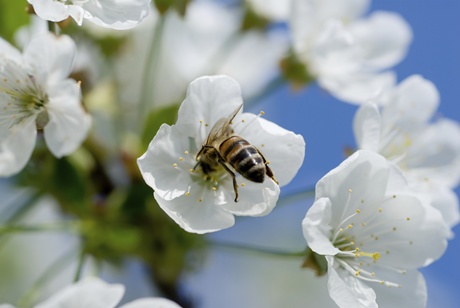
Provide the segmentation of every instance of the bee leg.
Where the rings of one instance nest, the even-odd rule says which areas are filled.
[[[279,182],[275,179],[274,174],[270,167],[268,166],[268,162],[260,151],[256,148],[256,149],[258,153],[262,158],[265,165],[266,171],[266,175],[272,179],[278,186],[279,184]]]
[[[224,168],[232,177],[233,182],[233,186],[235,194],[235,198],[234,201],[237,202],[238,202],[238,185],[237,185],[235,173],[228,168],[223,160],[219,159],[219,162]]]

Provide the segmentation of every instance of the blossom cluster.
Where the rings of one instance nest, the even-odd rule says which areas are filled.
[[[357,108],[352,124],[356,145],[355,151],[316,183],[313,203],[305,197],[301,203],[309,207],[301,224],[304,265],[320,275],[327,274],[327,280],[318,278],[336,306],[343,307],[426,307],[428,290],[421,270],[441,257],[454,237],[453,228],[460,222],[459,199],[454,191],[460,182],[460,124],[437,114],[441,96],[433,82],[414,74],[398,83],[393,67],[404,60],[413,37],[409,24],[395,12],[368,12],[372,0],[297,0],[275,1],[246,0],[243,8],[211,1],[89,0],[26,0],[31,22],[14,33],[15,43],[0,37],[0,177],[9,177],[7,188],[29,186],[12,216],[0,210],[0,235],[19,230],[55,230],[56,225],[20,226],[20,219],[43,196],[56,201],[64,230],[78,234],[81,255],[73,283],[43,302],[32,300],[37,308],[58,307],[116,307],[125,292],[123,284],[110,285],[97,278],[80,278],[87,258],[99,264],[118,264],[130,256],[142,261],[155,287],[153,292],[169,298],[143,298],[121,306],[125,308],[189,306],[191,300],[182,298],[182,275],[205,246],[213,247],[214,235],[202,236],[233,227],[240,216],[259,217],[270,215],[285,196],[284,188],[297,177],[306,156],[305,137],[273,122],[277,114],[254,111],[257,103],[289,81],[294,89],[314,83],[332,96]],[[299,259],[299,272],[308,276]],[[254,247],[236,247],[250,250],[268,252]],[[8,304],[0,304],[0,308],[13,308]]]

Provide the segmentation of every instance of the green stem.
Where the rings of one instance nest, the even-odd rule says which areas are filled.
[[[149,78],[151,71],[156,71],[156,67],[158,67],[158,62],[160,59],[160,49],[165,21],[165,18],[162,14],[155,26],[153,37],[150,44],[146,59],[147,63],[144,67],[142,78],[141,94],[139,104],[138,122],[140,126],[138,131],[142,131],[144,123],[143,122],[143,118],[148,112],[149,95],[152,91],[152,87],[155,83]]]
[[[287,80],[284,78],[282,74],[280,74],[269,82],[260,92],[249,98],[245,100],[245,109],[249,109],[254,107],[259,103],[272,94],[277,90],[281,88],[285,85],[287,84]]]
[[[218,242],[210,241],[210,244],[215,247],[220,248],[230,249],[243,251],[251,253],[261,254],[273,256],[292,257],[298,257],[305,256],[305,251],[297,252],[291,252],[274,249],[273,248],[259,247],[251,245],[238,243],[224,242]]]
[[[73,249],[60,257],[47,268],[43,273],[35,282],[32,286],[21,298],[18,302],[18,308],[22,308],[31,307],[31,304],[43,288],[44,285],[48,282],[60,272],[72,261],[72,256],[76,253]]]
[[[79,281],[80,280],[83,267],[84,264],[86,259],[86,254],[83,250],[80,254],[80,255],[76,271],[74,277],[73,282],[75,283]]]
[[[54,223],[38,225],[4,225],[0,226],[0,236],[15,233],[41,232],[45,232],[61,230],[73,232],[77,229],[77,222],[70,223],[66,222],[65,223],[59,222],[61,223]]]

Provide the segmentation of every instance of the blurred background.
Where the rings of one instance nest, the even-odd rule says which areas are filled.
[[[198,307],[335,307],[327,294],[325,278],[316,278],[310,270],[300,269],[303,259],[298,257],[275,256],[243,248],[250,245],[288,252],[301,252],[306,245],[302,235],[301,223],[314,198],[290,199],[291,193],[312,188],[321,177],[341,163],[346,156],[346,150],[355,147],[352,122],[357,106],[338,101],[314,83],[298,90],[284,83],[245,110],[254,113],[265,110],[265,118],[304,136],[307,144],[305,160],[297,176],[280,194],[286,197],[267,217],[253,218],[239,217],[234,227],[204,237],[211,243],[204,249],[196,249],[200,244],[186,251],[187,264],[180,273],[176,284],[178,296],[193,301]],[[169,106],[168,102],[178,103],[183,99],[186,87],[197,72],[224,73],[243,79],[245,75],[236,69],[246,67],[230,57],[222,57],[218,67],[203,69],[199,65],[209,65],[205,50],[189,50],[188,57],[170,60],[176,55],[164,52],[159,68],[151,75],[138,75],[143,64],[138,60],[150,52],[148,41],[153,39],[151,24],[158,22],[158,16],[153,16],[131,32],[116,33],[89,25],[83,27],[86,34],[81,39],[90,38],[90,65],[93,88],[85,90],[86,102],[95,119],[95,136],[103,136],[104,146],[109,149],[125,149],[143,142],[128,134],[120,138],[113,134],[114,126],[121,125],[127,132],[136,133],[136,118],[143,108],[132,103],[148,99],[155,101],[155,106]],[[452,0],[426,1],[373,1],[369,11],[383,10],[399,13],[413,29],[413,40],[406,58],[394,68],[400,81],[413,74],[419,74],[435,83],[441,95],[441,103],[437,114],[460,122],[460,110],[457,91],[460,85],[460,2]],[[52,231],[35,233],[25,232],[5,235],[0,232],[0,302],[15,302],[26,297],[42,300],[73,279],[79,260],[80,251],[85,242],[84,236],[69,232]],[[158,295],[159,289],[152,281],[143,253],[132,253],[127,249],[110,248],[122,256],[109,264],[103,261],[106,255],[98,250],[99,255],[87,259],[83,270],[85,274],[99,274],[106,280],[125,284],[127,292],[123,302],[144,296]],[[449,241],[449,246],[443,257],[423,270],[428,288],[428,307],[457,307],[460,300],[457,284],[460,273],[458,258],[460,254],[459,225],[453,229],[457,236]],[[247,79],[259,80],[261,85],[241,82],[246,97],[251,97],[266,82],[276,75],[276,59],[283,51],[288,39],[284,34],[285,26],[277,23],[272,37],[242,47],[240,52],[260,48],[259,54],[267,62],[274,63],[273,67],[264,67],[265,62],[250,64],[259,74]],[[72,219],[80,214],[61,208],[54,198],[41,195],[38,202],[18,222],[39,224]],[[11,215],[12,207],[34,192],[18,190],[14,184],[22,181],[5,179],[0,182],[0,222]],[[26,19],[18,8],[9,4],[11,0],[0,0],[0,28],[2,36],[13,42],[11,18]],[[223,21],[215,31],[225,36],[233,33],[233,16],[217,15],[201,17],[210,23],[212,18]],[[121,122],[113,121],[111,100],[117,100],[125,114]],[[152,93],[145,94],[136,87],[142,85],[142,77],[158,81],[151,89]],[[166,36],[156,40],[166,48],[180,49],[184,46]],[[186,38],[177,21],[173,20],[164,24]],[[128,176],[114,167],[112,171],[120,181],[117,187],[124,187],[123,177]],[[214,43],[202,42],[211,50],[217,40],[213,33],[208,33],[207,39]],[[44,270],[60,262],[52,274]],[[232,247],[218,243],[238,243],[240,248]],[[215,1],[228,4],[233,8],[236,1]],[[210,25],[193,25],[206,28]],[[175,112],[174,108],[164,116]],[[116,56],[110,50],[117,50]]]

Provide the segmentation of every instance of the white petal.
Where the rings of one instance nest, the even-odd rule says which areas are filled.
[[[289,14],[291,1],[289,0],[280,1],[278,0],[248,0],[251,7],[256,13],[266,18],[271,19],[277,21],[284,21],[288,18]]]
[[[194,153],[197,153],[196,148],[191,149],[191,145],[192,141],[178,129],[176,125],[172,126],[163,124],[149,145],[148,149],[138,160],[138,164],[142,175],[147,184],[154,189],[157,195],[162,198],[168,200],[176,198],[185,194],[193,183],[189,170],[196,164]],[[180,162],[180,157],[183,157],[183,162]],[[186,150],[189,154],[185,154]],[[177,167],[173,166],[177,163]]]
[[[380,223],[378,229],[381,234],[377,240],[369,241],[360,247],[364,251],[380,251],[381,257],[377,262],[381,265],[400,269],[409,270],[418,268],[429,264],[440,257],[444,252],[447,246],[447,241],[448,231],[442,219],[440,212],[416,196],[399,194],[395,195],[386,199],[386,201],[380,204],[382,211],[378,213]]]
[[[277,181],[278,181],[281,187],[287,184],[292,180],[303,163],[305,152],[305,142],[302,136],[294,133],[283,128],[274,123],[249,113],[245,113],[236,117],[233,126],[236,134],[244,138],[250,143],[257,148],[269,163],[269,166],[273,172]]]
[[[83,8],[90,14],[84,17],[98,25],[119,30],[129,29],[135,26],[148,15],[149,11],[150,0],[89,0],[83,4]]]
[[[340,268],[336,270],[333,265],[333,257],[327,257],[329,265],[328,268],[328,285],[329,293],[331,297],[340,308],[377,308],[376,297],[374,290],[359,279],[353,276],[348,272]]]
[[[333,246],[330,240],[331,224],[330,226],[332,216],[331,209],[331,201],[327,198],[321,198],[316,201],[308,211],[302,223],[303,234],[310,248],[315,252],[319,254],[332,256],[337,254],[340,250]]]
[[[19,50],[13,46],[8,42],[2,38],[0,36],[0,60],[3,58],[8,58],[13,61],[17,63],[21,63],[22,59],[22,56]]]
[[[259,93],[267,85],[270,80],[274,79],[279,72],[279,60],[287,50],[288,46],[288,41],[286,37],[286,33],[280,31],[267,33],[258,31],[249,31],[233,44],[231,51],[226,54],[216,73],[227,75],[237,80],[241,86],[244,97],[250,97]]]
[[[228,117],[236,108],[242,104],[241,90],[239,84],[234,80],[226,76],[205,76],[196,79],[189,85],[186,98],[179,109],[177,124],[183,132],[189,136],[194,137],[196,140],[204,142],[213,125],[220,119],[224,117]]]
[[[35,13],[41,18],[47,20],[55,22],[61,21],[65,19],[69,16],[68,11],[68,5],[63,4],[62,2],[50,0],[27,0],[34,8]]]
[[[378,154],[369,151],[359,150],[319,180],[316,186],[316,198],[327,197],[330,199],[332,206],[332,226],[337,226],[343,218],[355,213],[356,207],[365,205],[368,207],[374,207],[375,211],[383,201],[387,186],[389,175],[389,168],[387,160]]]
[[[433,199],[432,204],[442,215],[443,219],[449,227],[453,227],[457,225],[460,221],[459,202],[458,197],[456,193],[450,189],[441,185],[436,185],[432,192]]]
[[[14,126],[9,129],[7,138],[0,144],[0,176],[10,176],[17,173],[23,169],[29,160],[32,154],[35,145],[37,132],[36,131],[35,117],[33,116],[26,119],[22,122]]]
[[[37,308],[58,308],[62,307],[81,308],[113,308],[121,299],[124,292],[124,286],[117,284],[110,285],[99,279],[95,278],[91,278],[82,280],[73,285],[67,287],[62,290],[44,302],[34,307]]]
[[[396,76],[394,72],[372,73],[361,72],[351,73],[343,72],[346,74],[334,75],[320,75],[318,79],[319,84],[337,98],[346,102],[354,104],[361,104],[378,97],[383,93],[385,93],[394,87],[396,83]]]
[[[233,187],[228,180],[226,187],[221,187],[224,192],[227,203],[220,204],[220,207],[231,213],[236,215],[253,216],[264,216],[269,214],[275,206],[279,196],[280,190],[278,185],[268,178],[265,179],[264,183],[255,183],[238,176],[238,191],[239,193],[238,202],[233,202],[234,198],[234,192]],[[244,186],[240,184],[244,182]]]
[[[36,15],[30,15],[30,24],[22,27],[14,33],[14,39],[16,43],[20,48],[24,49],[31,40],[35,37],[44,34],[48,32],[48,22],[41,18]]]
[[[0,308],[15,308],[13,305],[7,304],[0,304]]]
[[[451,187],[456,187],[460,180],[460,126],[457,122],[446,119],[441,119],[432,124],[424,130],[420,130],[412,139],[412,143],[404,160],[404,165],[410,174],[420,177],[422,181],[426,180]]]
[[[129,303],[126,304],[118,308],[181,308],[179,305],[172,301],[164,298],[141,298],[143,299],[138,299]]]
[[[213,232],[234,226],[234,215],[222,209],[218,206],[202,195],[199,195],[200,191],[196,190],[190,190],[190,196],[183,195],[171,200],[162,199],[155,191],[154,196],[160,207],[178,224],[186,231],[200,234]],[[202,198],[203,202],[199,202],[197,195]]]
[[[74,80],[66,79],[49,90],[49,101],[47,107],[49,121],[44,129],[45,140],[48,147],[54,155],[58,158],[72,153],[79,147],[86,137],[88,133],[91,123],[91,117],[86,113],[81,104],[81,91],[79,86]]]
[[[399,15],[392,13],[379,11],[381,12],[375,12],[367,18],[354,22],[349,26],[349,30],[352,34],[358,45],[362,48],[361,52],[364,60],[364,65],[366,69],[384,69],[399,63],[407,53],[408,47],[412,39],[412,35],[410,27],[406,21]]]
[[[427,288],[422,274],[416,270],[404,272],[404,275],[390,271],[385,271],[386,275],[381,276],[382,280],[389,281],[394,281],[394,277],[397,276],[397,280],[401,287],[390,287],[376,283],[375,284],[374,289],[379,307],[402,307],[413,308],[426,307],[427,295]]]
[[[379,148],[380,139],[381,131],[381,119],[379,110],[377,106],[373,103],[368,103],[361,106],[356,113],[354,118],[353,125],[353,129],[357,145],[359,149],[363,149],[378,152]]]
[[[439,94],[434,84],[418,75],[412,75],[401,82],[393,95],[388,102],[384,102],[385,107],[382,111],[382,119],[384,131],[383,133],[392,130],[396,127],[403,130],[410,131],[422,124],[426,123],[433,115],[439,104]]]
[[[57,36],[50,33],[45,33],[33,39],[29,44],[24,51],[24,61],[36,72],[47,77],[48,84],[54,83],[68,77],[72,69],[76,48],[72,39],[66,35]]]

